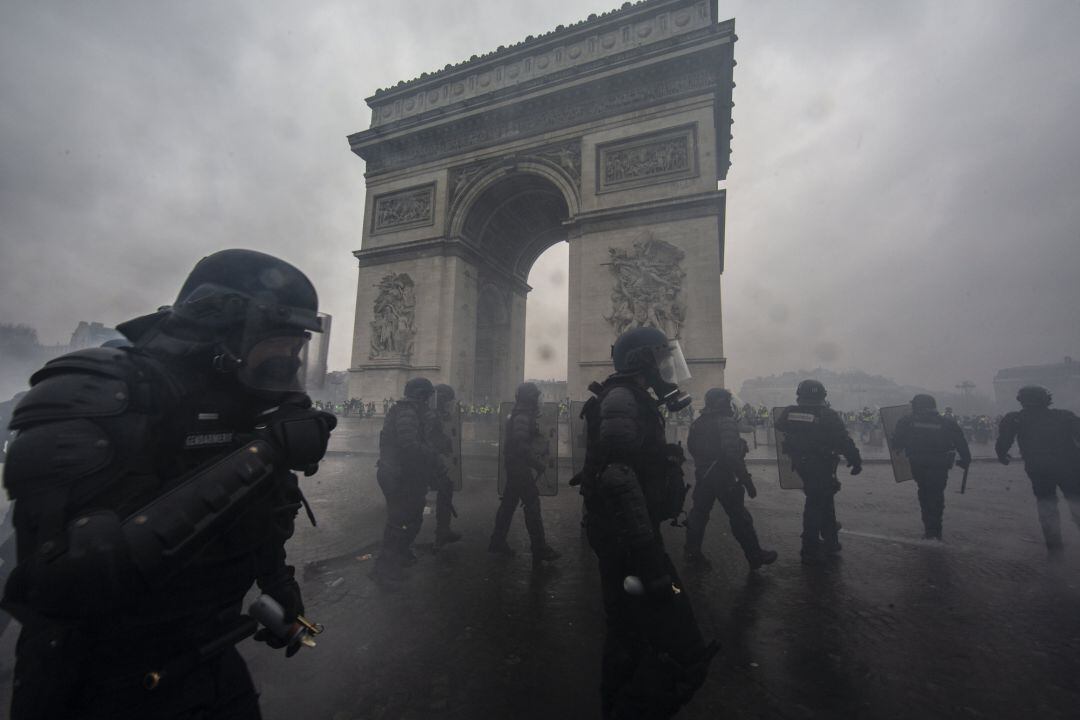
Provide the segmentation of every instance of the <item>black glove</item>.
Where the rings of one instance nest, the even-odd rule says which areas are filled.
[[[285,611],[284,622],[289,625],[295,623],[298,615],[304,614],[304,607],[301,592],[298,584],[294,578],[294,567],[285,565],[276,579],[259,585],[264,594],[268,595],[278,602]],[[259,642],[264,642],[272,648],[277,649],[286,648],[286,657],[292,657],[302,645],[298,640],[288,644],[286,639],[280,638],[264,626],[256,632],[253,639]]]
[[[999,454],[998,457],[999,462],[1003,465],[1009,465],[1011,461],[1011,456],[1007,453]]]
[[[956,462],[956,464],[960,469],[966,470],[969,468],[971,461],[969,460],[965,460],[961,459]]]
[[[751,475],[748,473],[743,477],[739,479],[750,499],[756,498],[757,494],[757,490]]]
[[[638,557],[639,575],[647,595],[651,598],[660,601],[669,601],[675,597],[675,590],[672,578],[668,570],[666,559],[663,549],[658,544],[639,552]]]
[[[851,466],[850,474],[853,476],[859,475],[862,471],[862,463],[858,463]]]
[[[256,427],[256,433],[268,440],[282,452],[284,461],[290,469],[309,471],[321,460],[326,451],[331,431],[336,427],[337,418],[332,414],[297,405],[288,404],[281,406]]]

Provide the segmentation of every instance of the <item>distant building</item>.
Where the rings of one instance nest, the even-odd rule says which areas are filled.
[[[971,385],[965,393],[934,391],[915,386],[901,385],[888,378],[854,370],[841,372],[819,368],[813,370],[790,371],[777,375],[754,378],[744,381],[738,394],[738,402],[769,407],[786,406],[795,402],[795,390],[803,379],[815,379],[826,385],[828,402],[833,408],[843,411],[856,411],[866,407],[876,410],[882,407],[901,405],[909,402],[915,394],[928,393],[935,397],[939,410],[950,406],[958,414],[982,414],[990,411],[992,403],[987,396],[973,392],[975,386]]]
[[[94,347],[99,347],[108,340],[123,339],[123,335],[113,328],[107,327],[100,322],[94,322],[80,321],[72,335],[68,347],[59,354]]]
[[[841,372],[819,368],[809,371],[790,371],[777,375],[747,379],[742,385],[737,396],[741,402],[770,407],[784,406],[795,403],[795,391],[801,380],[816,379],[826,386],[830,406],[840,410],[858,410],[864,407],[876,408],[909,402],[914,394],[927,391],[923,389],[909,386],[902,386],[885,377],[872,375],[858,370]]]
[[[1053,395],[1054,406],[1080,412],[1080,363],[1066,356],[1062,363],[1013,367],[999,370],[996,374],[993,382],[997,407],[999,411],[1004,412],[1017,409],[1016,395],[1019,388],[1028,385],[1040,385],[1047,388]]]
[[[527,381],[536,384],[541,393],[541,402],[563,402],[567,397],[567,380],[539,380],[531,379]]]

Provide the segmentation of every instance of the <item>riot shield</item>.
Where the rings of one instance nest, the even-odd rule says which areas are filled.
[[[451,453],[448,458],[449,474],[455,491],[461,491],[463,486],[462,437],[462,423],[460,402],[454,401],[447,410],[447,417],[443,418],[444,426],[443,430],[450,440]]]
[[[584,466],[586,450],[586,422],[581,416],[585,401],[571,401],[570,408],[569,427],[570,433],[571,469],[574,476],[582,471]]]
[[[543,496],[555,496],[558,491],[558,429],[559,411],[558,402],[541,403],[539,416],[535,419],[540,432],[534,439],[534,451],[545,463],[545,470],[538,474],[536,480],[539,494]],[[506,465],[505,461],[506,435],[510,417],[514,404],[510,402],[502,402],[499,411],[500,433],[498,478],[497,487],[500,497],[504,494],[506,483]]]
[[[786,407],[773,407],[771,413],[773,424],[773,433],[775,437],[775,445],[777,457],[777,463],[780,488],[785,489],[803,489],[802,479],[794,469],[792,459],[784,450],[785,433],[775,427],[776,421]]]
[[[894,443],[893,439],[898,421],[903,417],[911,413],[911,404],[881,408],[880,413],[882,426],[888,446],[895,480],[898,483],[913,479],[910,463],[906,454],[900,453],[893,449]]]

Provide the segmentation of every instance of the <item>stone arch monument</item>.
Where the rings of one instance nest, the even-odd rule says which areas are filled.
[[[465,400],[496,402],[511,397],[524,372],[526,283],[533,261],[554,242],[570,243],[568,387],[573,398],[585,397],[587,384],[610,373],[610,345],[621,330],[640,325],[655,325],[682,342],[694,376],[689,389],[700,397],[707,387],[724,383],[720,280],[723,267],[725,192],[717,187],[729,167],[734,21],[718,22],[716,0],[644,0],[618,9],[397,85],[366,99],[372,110],[371,128],[349,136],[351,150],[366,161],[366,204],[359,272],[350,391],[357,398],[400,397],[405,380],[417,373],[454,386]]]

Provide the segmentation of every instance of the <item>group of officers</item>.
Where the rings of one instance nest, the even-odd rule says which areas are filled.
[[[18,559],[4,590],[3,608],[20,621],[11,718],[259,718],[257,695],[235,643],[249,636],[292,655],[321,629],[304,616],[304,601],[283,547],[305,502],[297,473],[315,474],[337,419],[313,407],[298,379],[304,345],[321,328],[314,286],[297,268],[267,254],[229,249],[201,259],[171,305],[117,326],[131,345],[78,351],[49,362],[31,378],[31,388],[13,412],[3,483],[12,500]],[[680,346],[657,329],[642,327],[622,333],[612,347],[613,374],[588,388],[585,465],[572,481],[584,497],[586,535],[598,560],[607,629],[600,678],[604,718],[665,718],[674,715],[702,685],[718,646],[702,638],[687,594],[660,534],[660,523],[680,517],[690,488],[683,474],[683,448],[666,440],[664,413],[681,413],[691,401],[680,385],[690,376]],[[435,546],[456,542],[448,417],[453,390],[415,377],[388,411],[381,434],[377,481],[386,498],[387,521],[373,575],[392,588],[415,558],[410,548],[421,527],[426,493],[437,490]],[[743,500],[756,494],[728,391],[711,389],[687,439],[696,469],[684,548],[689,565],[708,566],[701,544],[712,505],[719,500],[752,570],[776,561],[777,552],[762,547]],[[862,461],[839,416],[827,406],[822,384],[809,380],[799,384],[796,401],[775,422],[806,495],[802,556],[811,565],[840,550],[834,502],[840,456],[857,475]],[[1080,524],[1075,449],[1079,435],[1076,415],[1049,408],[1049,393],[1028,388],[1019,393],[1023,409],[1004,418],[996,451],[1004,464],[1013,440],[1018,438],[1051,553],[1061,552],[1055,493],[1063,489]],[[503,429],[505,484],[489,545],[491,553],[511,554],[506,535],[518,503],[523,506],[535,564],[560,557],[545,540],[537,481],[545,466],[538,450],[539,391],[526,382]],[[921,396],[893,438],[910,458],[929,537],[940,537],[942,496],[950,451],[970,462],[962,433]],[[245,615],[241,601],[254,583],[263,594]]]

